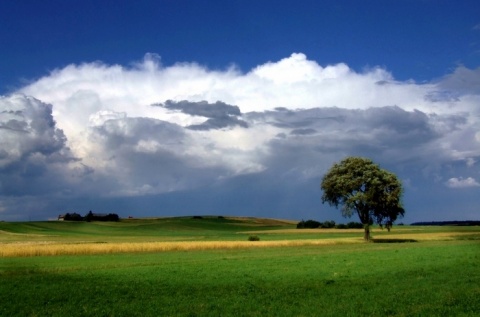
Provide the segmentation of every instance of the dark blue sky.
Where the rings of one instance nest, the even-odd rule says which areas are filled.
[[[366,67],[380,66],[390,70],[398,80],[413,79],[417,81],[429,80],[443,76],[459,64],[472,68],[480,65],[480,30],[473,29],[479,24],[480,6],[478,1],[381,0],[299,1],[214,1],[199,0],[135,1],[49,0],[45,1],[25,0],[6,0],[0,2],[0,71],[1,92],[8,92],[22,85],[23,80],[36,79],[52,70],[73,63],[100,61],[110,64],[126,65],[142,58],[146,52],[159,53],[165,66],[180,62],[197,62],[210,68],[224,69],[233,63],[245,71],[268,61],[275,61],[296,52],[301,52],[322,65],[344,62],[359,72]]]

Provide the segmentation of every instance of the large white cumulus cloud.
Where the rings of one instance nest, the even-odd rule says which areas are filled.
[[[480,71],[460,67],[447,77],[431,83],[399,82],[385,69],[377,67],[357,73],[344,64],[322,66],[299,53],[278,61],[265,63],[245,73],[233,67],[223,70],[211,70],[192,62],[164,67],[158,55],[148,53],[143,60],[128,67],[98,63],[72,65],[59,69],[21,89],[17,95],[2,98],[0,102],[2,143],[0,162],[5,169],[1,172],[22,179],[22,173],[6,171],[7,166],[41,157],[44,167],[58,184],[69,189],[72,197],[79,194],[103,197],[134,197],[192,190],[225,182],[245,181],[246,174],[259,176],[245,191],[286,186],[294,192],[310,181],[317,182],[331,164],[347,155],[361,155],[368,156],[395,170],[418,197],[422,195],[421,188],[428,183],[448,191],[452,186],[469,190],[475,186],[455,186],[455,180],[479,179],[478,163],[480,156],[480,94],[478,87]],[[10,193],[21,192],[20,183],[9,186]]]

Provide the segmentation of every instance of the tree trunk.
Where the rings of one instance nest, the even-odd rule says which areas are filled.
[[[364,227],[364,240],[366,241],[370,241],[371,238],[370,233],[370,224],[365,224]]]

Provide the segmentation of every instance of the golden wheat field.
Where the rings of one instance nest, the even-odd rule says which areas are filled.
[[[37,256],[62,255],[76,255],[99,254],[136,252],[190,251],[191,250],[232,249],[262,247],[281,247],[294,246],[317,245],[328,245],[352,243],[360,243],[363,241],[359,238],[344,238],[342,239],[314,240],[293,240],[271,241],[215,241],[161,242],[121,243],[73,243],[29,242],[2,244],[0,251],[0,257]]]

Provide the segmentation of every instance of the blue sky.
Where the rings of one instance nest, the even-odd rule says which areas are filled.
[[[163,216],[193,214],[224,214],[343,221],[339,212],[321,204],[319,185],[322,176],[333,163],[349,155],[367,156],[398,175],[405,184],[406,221],[479,219],[480,213],[480,109],[480,4],[476,1],[208,1],[6,1],[0,1],[0,111],[0,143],[0,220],[48,219],[66,211],[118,212],[121,216]]]
[[[459,64],[471,67],[478,67],[479,31],[473,28],[479,24],[480,6],[477,1],[431,1],[427,0],[375,1],[278,1],[274,4],[270,1],[125,1],[8,1],[0,2],[2,58],[0,62],[2,91],[17,87],[21,80],[41,77],[51,70],[71,64],[100,60],[106,63],[126,65],[141,58],[146,52],[159,53],[165,65],[194,61],[215,69],[223,69],[234,63],[246,71],[260,64],[281,59],[295,52],[301,52],[322,65],[344,62],[357,71],[378,65],[386,68],[399,80],[413,79],[419,81],[442,77]]]

